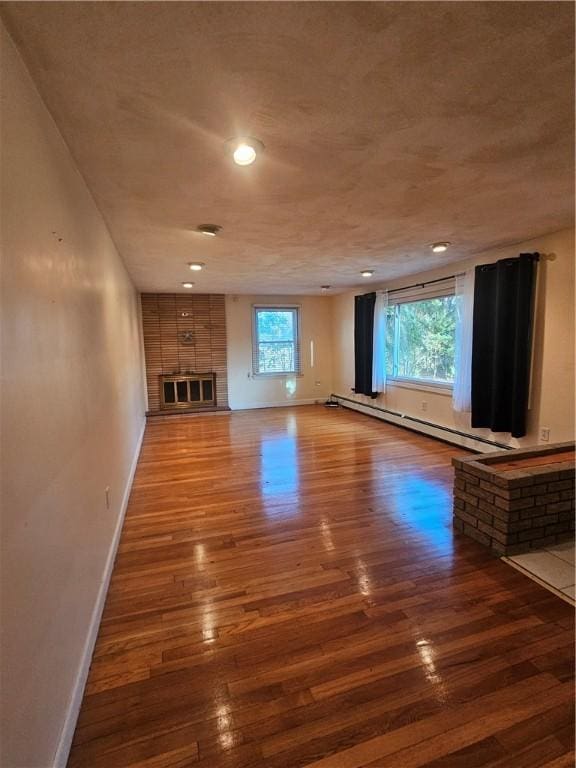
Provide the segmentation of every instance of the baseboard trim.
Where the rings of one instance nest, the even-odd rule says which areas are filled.
[[[312,405],[326,401],[328,397],[327,395],[323,396],[320,395],[316,398],[303,399],[275,402],[271,402],[242,403],[231,406],[231,411],[271,408],[285,407],[305,405]]]
[[[501,450],[509,450],[513,447],[494,442],[440,425],[435,425],[416,418],[408,416],[373,405],[367,405],[337,394],[331,396],[338,401],[341,406],[354,410],[404,428],[424,434],[461,447],[484,453]]]
[[[80,664],[69,703],[63,727],[53,763],[53,768],[66,768],[90,666],[114,564],[133,481],[142,445],[146,424],[145,419],[139,435],[123,497],[119,515],[105,565],[96,601],[93,609],[88,632]]]

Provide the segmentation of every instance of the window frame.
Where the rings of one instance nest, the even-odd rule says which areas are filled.
[[[388,300],[388,309],[393,308],[396,314],[396,306],[439,298],[449,298],[455,296],[455,284],[451,284],[431,290],[420,289],[416,292],[408,292]],[[414,389],[438,391],[448,394],[453,390],[454,382],[445,382],[433,379],[387,374],[386,380],[393,385]],[[397,370],[399,323],[394,322],[394,331],[395,335],[393,349],[394,357],[391,370]]]
[[[261,379],[296,377],[303,376],[302,369],[301,340],[301,305],[297,304],[252,304],[252,377]],[[294,348],[294,370],[288,371],[261,372],[258,367],[259,355],[259,350],[258,315],[259,311],[289,311],[293,312],[295,330],[293,342]]]

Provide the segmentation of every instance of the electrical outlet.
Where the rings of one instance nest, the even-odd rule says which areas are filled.
[[[426,413],[428,404],[427,401],[423,400],[421,403],[421,410]]]
[[[540,428],[540,441],[543,442],[549,442],[550,436],[550,429],[545,427],[541,427],[543,428]]]
[[[315,382],[315,386],[317,387],[321,386],[321,381],[317,380]]]
[[[105,487],[105,498],[106,508],[110,510],[110,486]]]

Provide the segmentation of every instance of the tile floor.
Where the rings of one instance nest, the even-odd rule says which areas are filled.
[[[575,558],[576,542],[572,540],[561,544],[557,544],[544,549],[504,558],[502,559],[524,573],[574,604],[575,598]]]

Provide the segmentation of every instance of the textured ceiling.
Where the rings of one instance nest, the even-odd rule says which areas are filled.
[[[100,207],[137,286],[142,290],[175,291],[190,275],[186,261],[205,261],[207,269],[193,275],[197,290],[233,293],[315,293],[327,282],[336,290],[372,282],[358,277],[361,268],[375,269],[374,283],[463,258],[491,246],[512,243],[573,224],[573,3],[564,2],[344,2],[334,3],[24,2],[2,4],[2,14]],[[253,167],[235,167],[223,150],[226,138],[244,133],[259,138],[267,149]],[[222,235],[212,240],[194,232],[196,225],[209,222],[222,225]],[[428,243],[447,239],[455,245],[444,255],[431,254]]]

